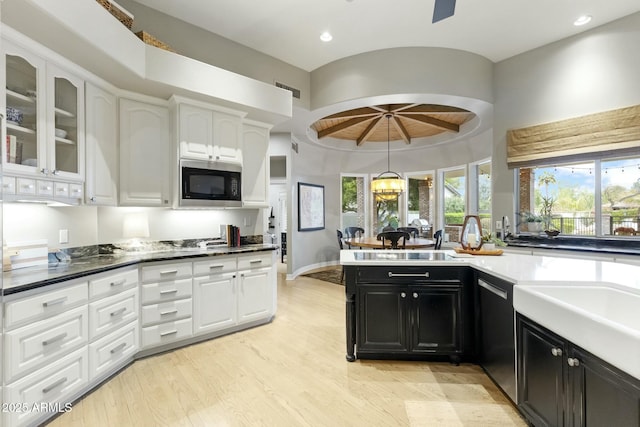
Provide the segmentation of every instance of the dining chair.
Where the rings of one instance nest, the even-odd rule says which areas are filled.
[[[337,237],[340,250],[342,250],[344,249],[343,244],[343,234],[340,230],[336,230],[337,232]],[[344,270],[344,266],[342,266],[341,272],[341,276],[340,283],[342,284],[344,281],[345,272]]]
[[[433,238],[434,236],[435,243],[434,248],[435,250],[439,250],[441,247],[442,242],[442,238],[443,230],[441,229],[435,232]]]
[[[346,227],[345,229],[345,233],[347,236],[347,238],[359,237],[363,237],[365,232],[364,228],[358,227],[353,226],[351,227]]]
[[[410,233],[410,235],[414,238],[418,238],[419,236],[419,232],[418,228],[414,227],[399,227],[395,230],[400,231],[404,231]]]
[[[383,231],[377,235],[377,239],[382,241],[382,248],[385,249],[389,248],[392,249],[405,249],[406,245],[406,241],[410,239],[409,233],[402,231]],[[400,247],[400,239],[402,239],[402,243]],[[388,247],[386,242],[384,241],[388,241]]]

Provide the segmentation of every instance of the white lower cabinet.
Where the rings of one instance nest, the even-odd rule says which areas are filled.
[[[30,425],[37,421],[52,415],[57,412],[66,412],[72,409],[70,402],[73,398],[88,382],[88,363],[87,346],[83,347],[63,357],[57,358],[45,367],[19,380],[4,386],[4,403],[13,410],[4,413],[5,426],[17,426]]]
[[[33,370],[48,364],[75,349],[87,344],[88,340],[88,320],[87,309],[86,305],[61,314],[9,331],[5,333],[5,348],[6,354],[4,372],[6,382],[11,382]]]
[[[275,283],[275,276],[273,272],[273,252],[243,255],[218,258],[214,257],[209,260],[194,262],[194,271],[203,274],[194,278],[194,313],[193,317],[194,335],[223,331],[244,324],[256,321],[270,319],[274,313]]]
[[[245,323],[270,317],[272,313],[273,301],[273,288],[271,284],[272,267],[263,267],[258,269],[241,271],[239,275],[238,319],[239,324]]]
[[[233,257],[234,270],[230,272],[215,273],[208,275],[194,278],[194,314],[193,318],[194,330],[194,335],[218,331],[226,329],[235,325],[237,321],[237,292],[235,264],[235,257]]]
[[[114,367],[118,366],[130,359],[135,355],[138,349],[138,326],[136,321],[133,321],[124,326],[94,342],[89,345],[89,374],[90,380],[95,380],[105,376],[111,373]]]
[[[133,320],[137,319],[138,315],[138,294],[137,289],[131,289],[118,294],[89,303],[90,339],[95,339],[109,332],[119,328]]]
[[[190,260],[180,262],[163,262],[141,266],[141,311],[142,315],[141,338],[141,348],[145,349],[163,345],[192,337],[192,284],[193,264]]]

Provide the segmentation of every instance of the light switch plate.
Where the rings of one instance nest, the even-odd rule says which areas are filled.
[[[500,230],[500,228],[501,230],[503,225],[501,220],[496,220],[496,229]]]
[[[59,242],[60,244],[64,244],[68,243],[69,239],[68,234],[68,230],[66,229],[60,229],[59,232]]]

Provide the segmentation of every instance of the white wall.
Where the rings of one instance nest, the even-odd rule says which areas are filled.
[[[514,195],[513,174],[506,166],[506,130],[539,124],[634,105],[640,104],[640,63],[638,51],[640,44],[640,12],[578,35],[516,56],[496,64],[494,70],[495,110],[492,175],[493,183],[493,213],[496,218],[506,214],[513,216]]]

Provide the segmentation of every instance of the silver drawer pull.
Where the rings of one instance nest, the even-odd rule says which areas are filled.
[[[420,277],[429,278],[429,272],[421,273],[417,274],[405,273],[398,273],[388,272],[388,276],[389,278],[398,277]]]
[[[111,317],[113,317],[121,315],[125,312],[126,312],[127,308],[125,307],[123,307],[111,313],[110,314]]]
[[[161,275],[174,274],[175,274],[179,271],[176,269],[172,269],[174,270],[170,270],[160,271],[159,274]]]
[[[113,354],[122,350],[126,347],[126,343],[122,343],[110,350],[110,353]]]
[[[256,259],[258,260],[253,260],[249,261],[251,265],[252,264],[262,263],[262,260],[260,259]]]
[[[505,291],[483,280],[478,280],[478,285],[483,288],[501,298],[505,300],[509,299],[508,298],[508,293]]]
[[[61,304],[65,302],[68,298],[69,297],[65,296],[60,298],[42,303],[42,306],[45,307],[52,307],[50,306]]]
[[[68,381],[67,377],[63,377],[46,387],[42,389],[42,393],[45,394],[49,392],[63,384]]]
[[[176,330],[172,330],[174,331],[163,332],[165,333],[160,333],[160,337],[164,337],[170,335],[176,334],[179,332]]]
[[[173,294],[177,293],[179,291],[176,289],[172,289],[170,290],[164,290],[160,291],[160,295],[164,295]]]
[[[126,283],[126,279],[122,279],[120,280],[109,283],[111,287],[124,285]]]
[[[557,356],[562,356],[563,352],[562,349],[558,348],[552,348],[551,350],[551,354],[554,356],[559,357]]]
[[[54,337],[44,341],[42,341],[42,345],[45,346],[51,345],[52,344],[56,342],[64,339],[68,335],[65,331],[65,333],[62,333]]]
[[[222,268],[225,266],[222,264],[219,264],[215,265],[211,265],[210,264],[209,269],[217,269]]]
[[[567,362],[570,367],[576,367],[580,366],[580,363],[578,359],[576,358],[569,358],[568,357]]]
[[[178,313],[178,310],[176,309],[168,311],[160,312],[160,316],[170,315]]]

